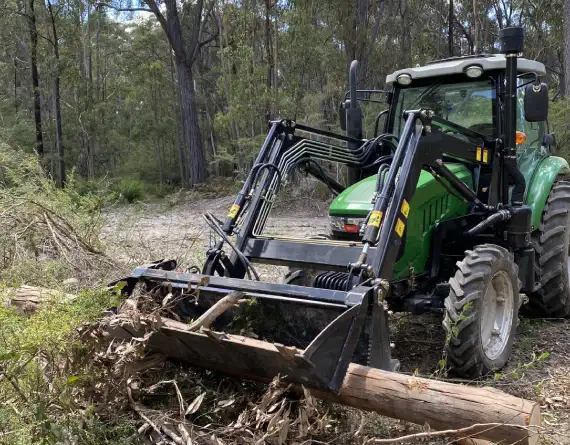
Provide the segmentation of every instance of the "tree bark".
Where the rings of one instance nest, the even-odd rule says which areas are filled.
[[[453,31],[454,13],[454,9],[453,0],[449,0],[448,25],[448,53],[449,57],[453,57],[454,53],[453,48],[454,48],[453,37]]]
[[[267,76],[266,80],[267,96],[265,115],[266,120],[268,120],[272,117],[271,94],[272,81],[273,75],[273,71],[274,59],[272,54],[271,35],[270,3],[269,0],[265,0],[265,45],[267,60]]]
[[[73,294],[64,294],[58,291],[52,289],[23,285],[18,288],[8,288],[4,290],[10,297],[8,301],[3,305],[6,307],[12,309],[17,313],[23,316],[29,316],[35,313],[44,302],[60,297],[62,302],[67,302],[75,300],[77,296]]]
[[[477,54],[480,50],[480,45],[479,38],[480,40],[479,34],[480,36],[477,12],[477,0],[473,0],[473,50],[473,54]]]
[[[186,151],[187,166],[189,175],[188,174],[189,185],[194,185],[202,183],[206,179],[205,158],[200,128],[198,122],[198,116],[192,68],[177,60],[176,65],[178,76],[181,96],[183,132],[187,146]]]
[[[86,24],[86,36],[84,42],[84,58],[87,86],[86,108],[88,112],[88,120],[87,159],[87,173],[88,179],[93,179],[95,174],[94,169],[95,134],[94,116],[92,115],[93,107],[93,66],[92,59],[91,36],[91,12],[90,5],[87,1],[86,6],[87,15]]]
[[[43,158],[44,150],[42,125],[41,110],[41,100],[39,86],[39,76],[37,60],[38,33],[37,30],[36,17],[34,7],[34,0],[29,0],[29,10],[27,15],[30,38],[30,60],[32,81],[34,112],[36,143],[36,151],[39,156]]]
[[[164,183],[164,172],[162,156],[161,149],[161,138],[159,128],[159,97],[157,90],[156,85],[160,85],[158,81],[154,80],[151,86],[152,91],[152,95],[154,103],[153,111],[154,127],[156,149],[157,163],[158,170],[159,176],[159,184],[162,186]]]
[[[58,187],[63,188],[66,182],[66,171],[65,166],[61,116],[60,83],[59,65],[60,59],[58,37],[52,5],[50,0],[48,0],[47,3],[50,17],[53,41],[53,48],[56,67],[55,71],[55,75],[53,83],[53,97],[55,112],[56,145],[58,154]]]
[[[184,149],[182,139],[180,132],[180,127],[181,117],[179,114],[176,104],[177,103],[181,106],[180,93],[180,89],[176,88],[176,84],[174,74],[174,63],[172,53],[170,50],[170,68],[172,92],[173,93],[172,104],[173,114],[175,125],[175,132],[178,157],[180,174],[180,181],[182,186],[187,185],[186,165],[184,153]]]
[[[564,20],[565,26],[563,27],[564,31],[564,89],[565,97],[570,99],[570,0],[564,0]]]

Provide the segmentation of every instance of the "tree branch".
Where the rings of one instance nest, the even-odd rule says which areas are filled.
[[[103,7],[107,7],[115,10],[121,12],[149,12],[154,13],[153,9],[147,8],[120,8],[105,2],[100,2],[95,5],[97,9],[98,8]]]
[[[198,47],[198,49],[202,48],[202,47],[211,42],[217,38],[219,34],[219,32],[217,29],[215,33],[203,41],[199,42]]]
[[[406,442],[423,438],[428,438],[430,439],[444,437],[463,438],[478,434],[489,430],[507,425],[504,423],[487,423],[485,424],[475,424],[468,427],[452,430],[434,431],[417,433],[395,438],[379,439],[370,439],[365,442],[365,445],[398,443],[402,442]],[[517,428],[531,432],[529,427],[521,426],[523,425],[507,424],[511,427]]]

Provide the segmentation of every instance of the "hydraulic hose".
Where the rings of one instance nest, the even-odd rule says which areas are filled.
[[[464,234],[469,236],[473,236],[477,235],[487,228],[499,222],[507,220],[511,217],[511,213],[507,210],[500,210],[493,214],[469,230]]]
[[[227,235],[217,224],[217,218],[213,217],[215,216],[209,212],[203,215],[203,216],[208,226],[226,242],[234,252],[243,264],[245,268],[250,279],[252,279],[250,272],[251,271],[257,281],[260,281],[260,277],[250,261],[231,241]]]
[[[512,157],[505,157],[504,164],[505,169],[508,176],[513,182],[514,186],[512,193],[511,201],[513,205],[522,205],[524,199],[524,195],[526,188],[526,183],[525,179],[523,175],[520,171],[516,162],[516,158]]]
[[[376,187],[375,192],[376,190],[376,194],[379,194],[382,190],[384,183],[384,175],[387,170],[389,170],[390,165],[385,163],[379,167],[377,175]]]

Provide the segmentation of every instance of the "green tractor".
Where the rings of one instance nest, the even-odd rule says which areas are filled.
[[[314,314],[333,313],[309,344],[299,350],[279,343],[237,340],[235,336],[187,333],[183,358],[196,365],[235,373],[268,378],[280,374],[290,380],[323,390],[339,391],[348,366],[364,336],[367,341],[366,360],[369,366],[396,371],[399,363],[391,357],[387,311],[440,312],[447,337],[446,347],[449,366],[460,376],[477,377],[504,367],[510,356],[521,309],[532,315],[566,317],[570,311],[569,264],[570,168],[565,159],[555,156],[555,137],[547,131],[548,98],[544,64],[518,57],[524,48],[521,28],[507,28],[500,31],[501,54],[455,57],[393,72],[386,79],[389,91],[356,89],[356,61],[350,66],[350,89],[339,109],[345,135],[308,127],[289,120],[271,121],[268,135],[240,192],[223,222],[210,213],[204,219],[219,239],[209,250],[202,271],[177,272],[174,261],[161,261],[135,269],[123,291],[129,295],[138,283],[154,288],[177,289],[183,297],[199,289],[200,303],[208,305],[235,290],[261,304],[303,306],[314,313],[309,327],[319,326]],[[329,209],[330,235],[319,240],[267,235],[263,232],[275,197],[286,177],[295,169],[300,169],[325,183],[335,197]],[[389,108],[376,117],[376,134],[364,140],[361,100],[372,100],[373,95],[383,95]],[[290,267],[283,283],[262,283],[252,263],[273,264]],[[340,184],[323,169],[323,162],[334,162],[347,166],[348,185]],[[529,300],[521,307],[523,292]]]

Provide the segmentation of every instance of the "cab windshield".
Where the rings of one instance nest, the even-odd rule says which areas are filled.
[[[497,95],[490,79],[484,80],[449,84],[435,83],[427,86],[402,89],[399,94],[394,125],[395,133],[400,137],[404,124],[403,111],[424,108],[429,108],[434,110],[437,116],[487,136],[495,136],[494,112],[493,102]]]

